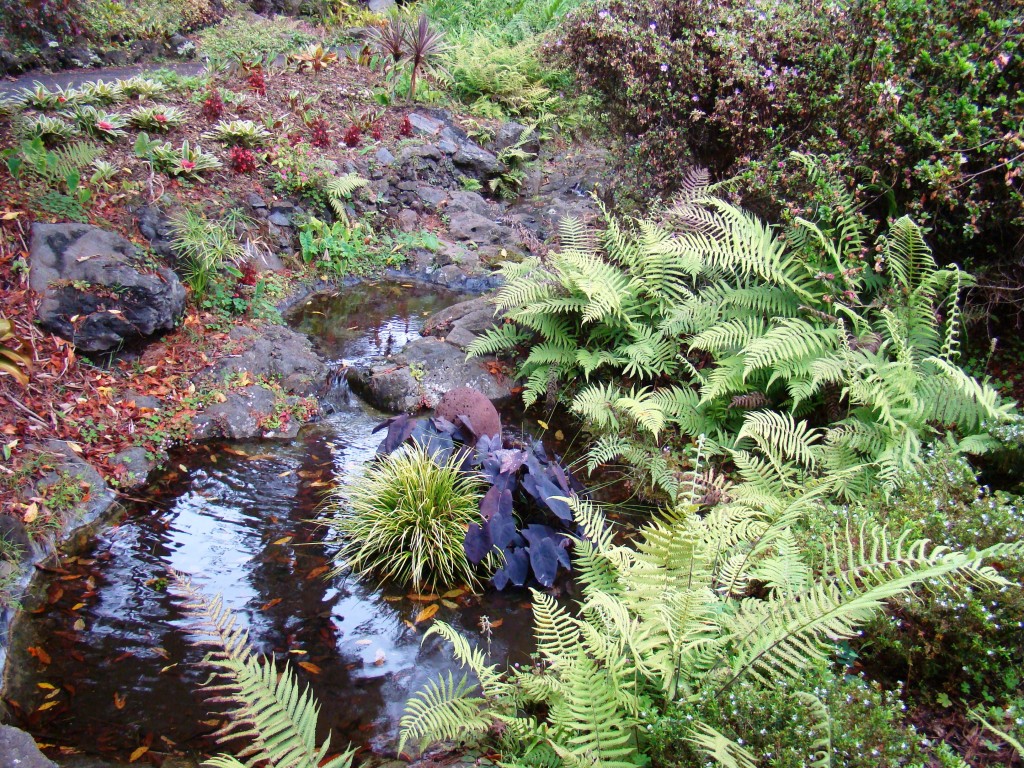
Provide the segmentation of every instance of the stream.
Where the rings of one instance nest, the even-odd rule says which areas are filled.
[[[19,724],[40,742],[122,760],[144,745],[156,753],[208,754],[217,749],[208,736],[223,722],[217,707],[204,705],[200,688],[208,673],[198,666],[205,652],[189,642],[191,622],[168,580],[171,570],[188,575],[207,596],[220,595],[249,630],[251,643],[260,651],[289,659],[301,681],[310,683],[322,705],[321,724],[333,729],[338,749],[348,742],[382,754],[393,752],[398,720],[406,699],[429,679],[454,666],[447,646],[436,638],[421,642],[430,621],[415,622],[426,604],[397,586],[380,586],[331,573],[334,542],[327,530],[312,522],[331,484],[343,485],[374,453],[382,435],[371,435],[372,427],[385,417],[339,385],[328,398],[331,414],[307,428],[293,442],[209,443],[175,451],[164,470],[151,480],[146,503],[137,503],[123,522],[99,535],[86,551],[37,576],[31,590],[36,599],[16,625],[12,640],[7,698]],[[381,283],[357,286],[334,294],[312,297],[290,315],[291,325],[314,338],[329,360],[351,362],[398,349],[417,334],[427,316],[461,298],[432,289]],[[435,615],[488,646],[494,661],[525,662],[532,650],[529,594],[524,589],[449,596]],[[488,638],[480,630],[484,615],[493,628]]]

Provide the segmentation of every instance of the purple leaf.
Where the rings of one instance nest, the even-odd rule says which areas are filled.
[[[529,553],[530,563],[537,581],[545,587],[549,587],[553,585],[557,572],[559,560],[558,549],[551,539],[545,538],[536,545],[529,547]]]
[[[508,513],[503,514],[499,511],[491,517],[487,523],[488,533],[495,547],[504,548],[511,544],[521,541],[516,526],[515,519],[509,509]]]
[[[386,436],[377,449],[377,455],[390,455],[408,439],[419,424],[418,420],[411,420],[408,414],[401,414],[386,420],[375,426],[371,433],[375,433],[386,427],[388,431]]]
[[[464,549],[470,562],[475,565],[484,559],[493,546],[489,531],[476,523],[471,523],[468,527],[466,535],[464,539]]]
[[[496,486],[492,486],[485,495],[480,505],[481,514],[485,521],[490,521],[495,514],[500,514],[511,516],[513,505],[512,494],[507,490],[503,490]]]
[[[505,565],[503,569],[508,575],[513,584],[520,586],[524,585],[529,574],[529,558],[525,549],[519,548],[514,550],[505,550]]]

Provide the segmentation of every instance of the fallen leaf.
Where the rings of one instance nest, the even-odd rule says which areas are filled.
[[[272,541],[272,545],[282,545],[286,544],[291,541],[292,537],[290,536],[285,536],[273,542]]]
[[[271,600],[265,604],[259,609],[262,611],[266,611],[282,602],[283,598],[279,597]]]
[[[491,621],[489,626],[493,629],[502,626],[504,619],[497,619],[499,620]]]
[[[450,600],[442,599],[441,602],[444,606],[450,609],[457,609],[459,608],[458,604]]]
[[[37,687],[43,690],[56,690],[56,687],[51,684],[45,682],[37,683]]]
[[[82,608],[86,607],[86,603],[82,602],[80,602],[72,606],[71,610],[73,611],[77,611],[82,609]]]
[[[40,712],[45,711],[58,705],[61,702],[52,700],[44,703],[35,711]]]
[[[294,470],[288,470],[286,471],[278,474],[277,476],[282,478],[285,477],[292,475],[294,472]]]
[[[297,665],[301,667],[312,674],[316,675],[321,673],[321,668],[317,665],[311,662],[305,661],[300,661]]]
[[[427,594],[409,593],[406,597],[411,600],[417,602],[433,602],[439,599],[437,594]]]
[[[31,523],[37,519],[39,514],[38,505],[36,502],[31,502],[28,506],[22,516],[23,522],[27,524]]]
[[[434,603],[426,607],[417,614],[414,620],[414,623],[418,624],[431,618],[439,611],[439,604]]]
[[[549,424],[542,420],[537,419],[537,423],[541,428],[545,430],[549,429]]]
[[[39,661],[42,665],[49,665],[52,661],[51,656],[42,648],[37,646],[33,646],[26,649],[28,653]]]
[[[562,430],[557,430],[555,433],[555,439],[558,441],[563,441],[564,439],[564,434]]]
[[[79,444],[72,442],[68,441],[66,444],[72,451],[79,454],[83,454],[83,448]]]
[[[365,639],[365,638],[356,642],[356,644],[361,646],[368,645],[372,643],[372,639]]]
[[[74,622],[73,627],[74,630],[79,632],[84,631],[86,627],[85,623],[83,619],[79,618]]]
[[[447,592],[442,595],[443,598],[450,599],[458,597],[464,594],[468,590],[464,587],[462,588],[454,589]]]
[[[329,566],[325,565],[317,567],[313,569],[306,575],[305,580],[311,580],[326,573],[330,570]]]
[[[129,759],[129,763],[134,763],[140,758],[147,752],[149,751],[149,747],[144,745],[139,747],[131,753]]]
[[[115,691],[113,695],[115,708],[118,710],[121,710],[126,706],[127,696],[121,696]]]

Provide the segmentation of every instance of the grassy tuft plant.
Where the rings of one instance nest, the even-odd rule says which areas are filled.
[[[477,478],[460,470],[460,461],[456,458],[440,465],[422,448],[416,447],[387,457],[367,468],[364,474],[353,482],[344,496],[337,494],[330,503],[335,515],[325,523],[343,535],[345,543],[338,556],[339,570],[350,568],[361,575],[372,575],[382,580],[391,579],[418,589],[443,587],[463,583],[476,584],[477,578],[463,548],[466,526],[478,520],[482,484]]]
[[[191,287],[196,296],[201,297],[205,295],[210,284],[219,270],[232,266],[242,260],[244,253],[232,228],[223,223],[209,220],[195,212],[187,210],[172,220],[173,246],[180,260],[179,268],[184,282]]]

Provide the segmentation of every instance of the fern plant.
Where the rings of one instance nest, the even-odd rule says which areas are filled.
[[[330,735],[321,745],[316,740],[319,705],[309,688],[302,689],[291,668],[286,665],[280,672],[272,659],[257,656],[249,644],[247,631],[236,626],[236,618],[224,605],[220,596],[210,599],[195,589],[187,578],[175,572],[174,577],[178,590],[186,600],[182,608],[196,619],[201,638],[197,643],[212,649],[202,664],[213,673],[205,688],[216,702],[228,704],[228,722],[213,735],[220,745],[242,739],[249,743],[238,755],[244,762],[229,755],[219,755],[205,764],[222,768],[248,768],[263,763],[275,768],[350,768],[355,750],[349,749],[328,759],[331,743]]]
[[[346,221],[350,218],[345,204],[351,200],[352,195],[355,191],[368,185],[370,181],[354,173],[348,173],[330,179],[325,186],[325,191],[330,205],[337,218]]]
[[[456,659],[476,677],[476,686],[451,676],[432,683],[410,700],[402,721],[402,745],[482,736],[495,726],[513,746],[504,757],[508,765],[597,765],[623,768],[643,762],[635,727],[641,710],[706,694],[724,696],[737,681],[748,679],[769,687],[784,679],[799,685],[803,670],[831,656],[837,642],[851,636],[890,599],[909,594],[914,584],[1010,584],[984,560],[1024,555],[1024,541],[977,551],[955,552],[872,527],[833,531],[832,560],[819,572],[813,572],[796,541],[795,526],[829,489],[824,485],[796,493],[770,493],[756,483],[742,483],[731,490],[732,499],[699,516],[694,506],[684,505],[643,527],[634,548],[617,544],[600,508],[574,498],[574,515],[584,534],[575,544],[575,561],[584,596],[574,614],[540,591],[533,594],[537,664],[502,672],[451,627],[438,622],[428,631],[451,642]],[[724,765],[755,766],[755,757],[703,723],[693,723],[692,742]],[[819,765],[828,765],[827,742],[812,744]]]
[[[789,441],[791,449],[815,428],[818,447],[794,457],[805,471],[835,471],[848,479],[841,492],[848,495],[878,480],[893,488],[901,474],[919,460],[922,444],[947,434],[967,453],[987,450],[986,425],[1015,417],[993,388],[966,375],[958,366],[960,328],[959,293],[971,278],[955,267],[938,269],[918,227],[908,218],[898,219],[878,241],[875,264],[867,258],[871,223],[860,216],[852,196],[837,185],[834,206],[812,221],[800,219],[784,238],[751,215],[712,195],[705,174],[690,172],[679,200],[657,220],[622,222],[605,214],[603,231],[589,233],[579,221],[563,220],[558,253],[501,267],[506,283],[495,299],[508,322],[478,338],[468,350],[472,355],[505,351],[527,344],[530,350],[521,365],[527,405],[563,382],[583,381],[571,407],[603,433],[628,428],[662,441],[665,434],[706,435],[709,452],[725,456],[755,446],[762,454]],[[788,419],[771,421],[747,419],[751,410],[784,414]]]

